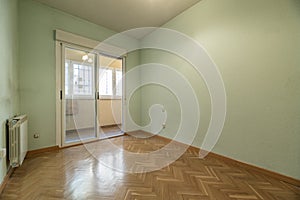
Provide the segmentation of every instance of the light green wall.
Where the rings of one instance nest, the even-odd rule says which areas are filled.
[[[28,114],[29,120],[29,149],[36,149],[55,145],[55,42],[53,39],[53,30],[60,29],[94,39],[101,40],[113,34],[114,32],[51,8],[29,0],[23,0],[19,2],[19,26],[20,56],[19,60],[20,66],[19,75],[20,73],[20,86],[21,112]],[[33,139],[34,132],[40,133],[40,139]]]
[[[141,64],[150,63],[158,63],[166,65],[171,67],[177,71],[184,76],[193,87],[196,96],[199,100],[201,122],[199,126],[198,134],[196,136],[194,141],[194,145],[199,144],[202,142],[208,127],[210,116],[210,103],[209,94],[205,84],[201,77],[193,67],[193,66],[183,59],[171,53],[161,50],[145,49],[141,51]],[[166,128],[161,131],[160,134],[165,137],[172,138],[176,135],[181,119],[180,103],[176,97],[168,88],[156,85],[153,84],[142,87],[140,92],[141,94],[141,122],[144,126],[150,123],[150,119],[148,111],[152,104],[159,104],[164,105],[167,112]],[[141,73],[141,78],[152,76],[149,74]],[[160,72],[153,72],[152,75],[154,76]],[[169,75],[168,79],[175,79]],[[187,138],[189,133],[184,133]],[[180,84],[179,80],[177,84]],[[152,78],[155,80],[155,77]]]
[[[20,82],[20,108],[22,113],[26,113],[29,118],[29,150],[37,149],[55,145],[55,86],[55,42],[53,38],[53,30],[58,29],[77,34],[100,41],[114,34],[115,32],[62,12],[31,0],[23,0],[19,2],[19,30],[20,52],[19,62],[20,64],[19,72]],[[133,53],[128,56],[127,66],[129,67],[139,60],[138,55]],[[41,135],[39,139],[33,139],[33,134],[37,132]]]
[[[126,105],[130,105],[124,109],[128,109],[129,110],[128,114],[127,112],[124,113],[126,122],[125,120],[125,130],[129,130],[132,128],[129,122],[129,119],[130,115],[132,119],[138,126],[141,122],[141,118],[140,114],[141,114],[140,110],[141,106],[141,94],[139,89],[135,91],[133,96],[131,98],[129,95],[128,89],[126,85],[130,83],[130,82],[139,84],[140,80],[140,76],[133,77],[134,79],[135,80],[126,79],[125,83],[125,90],[127,89],[127,91],[125,91],[126,96],[126,101],[127,101]],[[126,58],[126,65],[125,63],[126,68],[126,72],[128,72],[134,68],[135,67],[140,65],[140,50],[136,50],[129,53]]]
[[[14,115],[18,114],[19,108],[18,83],[17,68],[18,64],[17,60],[18,52],[18,25],[17,0],[0,0],[0,58],[1,62],[0,67],[0,148],[6,148],[5,124],[6,120]],[[6,163],[6,159],[0,159],[0,184],[5,176],[7,170]]]
[[[231,0],[203,0],[173,19],[163,26],[187,34],[202,44],[217,65],[222,75],[225,84],[227,95],[227,116],[224,129],[220,138],[213,151],[219,154],[300,179],[300,91],[300,0],[255,0],[251,1]],[[184,74],[192,84],[200,101],[201,117],[201,125],[194,143],[195,146],[200,146],[210,117],[208,93],[201,79],[195,75],[193,69],[184,61],[170,54],[153,50],[147,50],[141,52],[141,63],[156,62],[170,65]],[[141,110],[147,110],[148,105],[157,100],[156,96],[164,94],[160,91],[150,91],[145,90],[141,92]],[[149,121],[145,113],[141,113],[142,123],[144,124]],[[177,109],[178,105],[173,100],[168,107]],[[172,123],[167,123],[167,127],[176,125],[176,120]],[[166,130],[163,134],[171,136],[171,132]],[[142,77],[148,75],[142,73]],[[170,98],[166,94],[165,99]],[[158,99],[164,99],[161,95]]]
[[[192,37],[198,41],[204,46],[219,68],[224,80],[228,99],[228,109],[226,123],[221,137],[213,151],[224,155],[300,179],[300,147],[299,143],[300,139],[300,82],[299,77],[300,67],[300,3],[296,0],[266,0],[262,1],[216,0],[202,0],[202,1],[167,23],[164,27],[175,29]],[[103,40],[115,32],[29,0],[19,0],[19,14],[17,14],[17,0],[1,0],[0,37],[1,49],[0,56],[2,61],[0,79],[0,119],[1,125],[0,145],[5,146],[4,123],[6,119],[18,113],[17,64],[19,76],[20,111],[29,115],[29,149],[36,149],[55,145],[55,52],[53,36],[53,29],[60,29],[82,35],[95,40]],[[182,72],[189,80],[193,86],[200,101],[201,115],[201,127],[193,145],[200,146],[209,121],[210,113],[210,104],[206,88],[202,80],[185,61],[171,54],[150,50],[132,53],[128,56],[126,64],[128,69],[140,63],[155,62],[167,64]],[[167,103],[169,108],[175,114],[167,122],[167,129],[162,133],[171,138],[172,129],[178,125],[178,103],[173,96],[162,87],[145,87],[136,92],[131,102],[138,107],[129,107],[134,119],[138,122],[141,117],[143,125],[149,120],[144,114],[147,110],[147,106],[156,101],[155,94],[159,94],[159,101]],[[0,181],[6,172],[5,162],[1,161]],[[34,140],[32,136],[36,132],[40,132],[40,139]],[[19,60],[18,57],[18,40],[19,42]],[[16,25],[19,18],[19,26]],[[151,94],[147,92],[150,88]]]

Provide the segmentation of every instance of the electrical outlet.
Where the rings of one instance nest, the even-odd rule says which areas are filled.
[[[36,139],[40,137],[41,136],[37,133],[32,136]]]
[[[163,123],[162,125],[163,129],[166,128],[166,123]]]
[[[0,148],[0,159],[7,157],[6,156],[6,148],[2,148],[1,150]]]

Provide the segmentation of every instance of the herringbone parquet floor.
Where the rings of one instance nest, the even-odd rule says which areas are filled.
[[[209,156],[204,159],[198,159],[198,153],[193,149],[188,149],[181,157],[171,164],[161,169],[152,172],[133,174],[121,172],[109,168],[100,163],[86,150],[85,146],[78,146],[36,155],[26,159],[22,166],[16,169],[3,192],[0,199],[4,200],[19,199],[17,200],[28,199],[32,200],[55,199],[74,199],[79,200],[94,199],[109,200],[107,199],[128,200],[134,199],[145,200],[155,199],[168,200],[216,199],[221,200],[232,199],[236,200],[269,199],[281,199],[293,200],[300,199],[300,188],[286,183],[268,176],[233,165]],[[119,152],[102,152],[101,156],[114,161],[114,155],[123,152],[123,149],[133,152],[148,152],[157,150],[165,145],[166,141],[156,137],[142,139],[138,139],[131,136],[123,136],[121,137],[109,139],[114,145],[120,147]],[[101,141],[93,143],[98,145],[101,150]]]

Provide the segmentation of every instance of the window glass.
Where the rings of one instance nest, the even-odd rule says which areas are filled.
[[[70,93],[69,88],[69,80],[70,78],[69,75],[70,77],[69,73],[70,69],[69,71],[69,61],[66,61],[65,64],[65,94],[67,97]]]
[[[76,95],[92,95],[92,85],[93,75],[92,77],[93,72],[93,68],[94,67],[85,65],[77,64],[73,64],[74,75],[73,86],[73,94]]]
[[[66,98],[73,98],[74,95],[77,98],[90,98],[94,97],[94,91],[95,89],[94,80],[95,54],[80,50],[69,48],[65,48],[65,91]]]
[[[116,96],[122,96],[122,71],[120,70],[116,70],[115,73],[116,79],[115,77],[116,83],[115,82],[116,87]]]
[[[93,66],[86,65],[74,63],[71,61],[66,61],[65,66],[65,92],[66,96],[74,95],[85,96],[89,96],[93,95],[93,84],[92,86],[93,80]]]
[[[113,95],[113,85],[112,87],[113,79],[113,70],[111,69],[100,69],[100,74],[99,85],[99,89],[100,95]]]

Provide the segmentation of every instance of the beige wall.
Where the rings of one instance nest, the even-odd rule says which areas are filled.
[[[111,100],[109,99],[106,100],[104,99],[98,101],[98,118],[100,125],[100,126],[104,126],[117,124],[121,124],[122,122],[122,100],[120,99]]]
[[[94,111],[95,107],[94,100],[73,100],[68,103],[70,107],[73,106],[73,108],[70,108],[72,114],[66,116],[66,130],[82,129],[87,128],[94,127],[95,112]],[[100,126],[104,126],[118,124],[122,123],[122,99],[102,99],[97,101],[98,105],[98,121]]]

